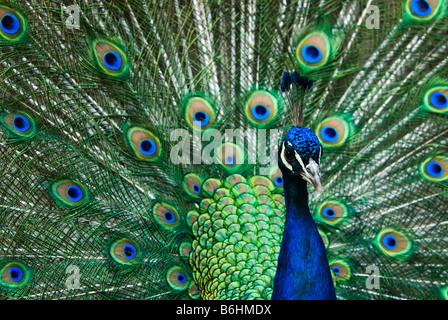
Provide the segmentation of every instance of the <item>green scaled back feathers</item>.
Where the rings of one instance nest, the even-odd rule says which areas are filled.
[[[0,174],[0,299],[270,299],[285,218],[282,175],[276,164],[278,141],[292,125],[289,100],[278,84],[284,71],[296,71],[314,81],[304,100],[304,125],[315,132],[324,148],[321,164],[323,194],[310,193],[310,209],[326,248],[338,299],[448,299],[448,210],[448,49],[446,41],[448,5],[446,0],[310,1],[251,0],[243,1],[86,1],[0,1]],[[238,132],[234,137],[226,129]]]

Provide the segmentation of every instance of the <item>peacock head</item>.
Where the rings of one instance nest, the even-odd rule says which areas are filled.
[[[283,139],[280,146],[278,156],[278,163],[284,177],[288,176],[289,177],[302,179],[311,184],[315,187],[318,193],[322,192],[321,176],[319,167],[322,154],[322,146],[319,141],[317,136],[310,129],[303,127],[298,127],[292,126]]]

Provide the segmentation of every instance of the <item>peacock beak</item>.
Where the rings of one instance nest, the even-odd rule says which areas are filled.
[[[316,190],[318,194],[321,194],[323,190],[321,180],[321,176],[319,166],[313,159],[310,159],[308,165],[306,166],[304,171],[300,173],[303,179],[311,184]]]

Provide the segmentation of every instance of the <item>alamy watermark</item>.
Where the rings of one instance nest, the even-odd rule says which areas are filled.
[[[193,130],[192,136],[187,129],[176,129],[171,132],[170,138],[172,142],[177,142],[171,149],[170,154],[170,158],[173,164],[220,164],[224,163],[229,164],[259,164],[263,166],[259,168],[259,174],[264,175],[269,175],[271,168],[277,165],[277,157],[279,140],[281,139],[281,132],[276,129],[267,130],[265,129],[226,129],[224,134],[219,130],[211,128],[202,133],[200,130]],[[223,143],[233,144],[236,148],[223,148]],[[235,157],[235,151],[240,155]],[[210,142],[204,145],[203,142]]]
[[[79,289],[80,287],[80,279],[81,275],[79,272],[80,268],[74,265],[69,265],[66,269],[66,273],[69,274],[70,274],[66,280],[66,288],[69,290],[75,289]]]
[[[78,5],[74,4],[67,7],[65,11],[69,14],[69,16],[66,20],[65,23],[67,28],[70,29],[80,29],[80,9]]]
[[[371,15],[366,18],[366,28],[369,29],[379,29],[380,27],[380,11],[379,7],[375,5],[372,5],[367,8],[367,12]]]
[[[372,289],[380,290],[380,272],[379,268],[375,265],[368,265],[366,269],[366,274],[368,274],[366,281],[366,288],[371,290]]]

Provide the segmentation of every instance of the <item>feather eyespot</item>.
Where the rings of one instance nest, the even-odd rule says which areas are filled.
[[[386,234],[382,239],[382,244],[389,250],[394,250],[396,247],[398,242],[397,241],[396,237],[392,234]]]
[[[448,101],[446,95],[441,92],[437,91],[436,91],[432,93],[430,97],[430,101],[431,103],[434,107],[442,109],[447,107],[448,103]]]
[[[200,296],[200,292],[198,286],[193,281],[188,288],[189,296],[193,299],[198,299]]]
[[[53,183],[51,190],[53,195],[60,204],[65,205],[71,207],[78,207],[86,203],[89,199],[87,191],[81,184],[75,181],[69,180],[61,180]]]
[[[153,134],[149,131],[143,128],[137,127],[132,127],[127,130],[126,136],[128,143],[131,147],[135,154],[140,160],[149,161],[157,161],[161,153],[161,145],[159,139]]]
[[[202,111],[196,111],[194,115],[193,116],[193,120],[195,123],[196,124],[202,127],[206,126],[209,122],[210,118],[208,114]]]
[[[11,13],[10,13],[3,15],[0,21],[0,26],[2,30],[3,31],[9,34],[13,34],[17,32],[20,28],[20,22],[18,18],[15,14]]]
[[[410,253],[412,248],[412,242],[409,236],[408,236],[402,232],[395,230],[391,228],[386,228],[378,233],[377,237],[375,239],[375,243],[382,253],[392,257],[403,258],[407,257]]]
[[[138,260],[140,251],[138,245],[133,241],[127,238],[123,238],[113,243],[110,249],[110,253],[112,257],[117,263],[122,264],[128,264],[126,265],[132,264]]]
[[[341,118],[337,117],[332,117],[326,119],[320,123],[316,130],[318,138],[324,147],[337,147],[343,145],[347,139],[349,134],[349,127],[346,121]]]
[[[203,187],[200,189],[203,190],[206,194],[210,195],[209,196],[214,194],[215,190],[216,190],[220,187],[222,183],[219,179],[214,178],[210,178],[205,181],[204,180]]]
[[[270,113],[269,109],[263,104],[257,104],[253,106],[252,111],[252,115],[258,120],[263,120],[269,117]]]
[[[176,217],[175,215],[172,211],[168,210],[164,212],[164,218],[166,222],[170,224],[170,223],[174,223],[176,219]]]
[[[30,126],[30,121],[24,116],[19,114],[15,116],[13,122],[15,131],[16,130],[22,132],[29,130]]]
[[[296,52],[297,58],[299,62],[303,69],[314,69],[319,68],[323,66],[328,62],[330,54],[330,42],[327,35],[323,32],[319,31],[315,31],[305,37],[299,44]]]
[[[421,171],[424,177],[428,180],[436,182],[445,181],[448,177],[448,157],[437,156],[435,157],[429,158],[424,161],[421,166]]]
[[[240,148],[236,145],[232,143],[223,143],[218,149],[216,154],[217,160],[222,166],[231,171],[237,170],[244,162],[244,156]]]
[[[168,230],[172,230],[178,226],[179,224],[179,215],[176,209],[173,207],[165,203],[161,202],[162,203],[156,203],[152,209],[153,215],[156,219],[156,220],[164,229]]]
[[[202,180],[198,175],[191,173],[190,174],[186,174],[183,179],[182,185],[185,192],[190,196],[191,196],[195,198],[199,198],[201,197],[202,185],[203,184]]]
[[[282,173],[279,167],[278,166],[274,166],[276,167],[271,168],[269,178],[270,176],[270,179],[273,183],[275,187],[281,191],[283,188],[283,178]]]
[[[282,186],[283,186],[283,178],[279,176],[274,179],[274,184],[279,187]]]
[[[332,260],[330,263],[330,269],[332,272],[336,281],[342,281],[349,280],[351,276],[351,270],[350,266],[346,261],[340,260]]]
[[[349,214],[347,206],[341,201],[331,200],[332,201],[327,201],[322,204],[318,209],[317,214],[317,219],[330,225],[334,226],[339,224],[346,220]]]
[[[185,104],[185,115],[187,122],[189,126],[196,130],[205,130],[214,124],[215,120],[215,111],[212,103],[208,99],[200,97],[195,96],[189,98]]]
[[[416,20],[420,20],[423,21],[428,20],[435,16],[439,10],[440,6],[440,0],[407,0],[406,10],[409,15]]]
[[[4,38],[8,40],[19,40],[24,35],[25,31],[24,24],[24,20],[22,16],[17,12],[11,9],[6,7],[0,6],[0,35]]]
[[[335,265],[331,267],[331,269],[335,275],[338,275],[340,272],[340,268],[336,265]]]
[[[142,154],[151,156],[152,155],[157,151],[157,147],[156,143],[153,139],[150,138],[146,139],[140,140],[139,149]]]
[[[435,160],[430,160],[432,161],[429,161],[426,167],[426,171],[429,172],[427,173],[434,177],[439,178],[443,175],[443,168],[441,164]]]
[[[105,40],[98,40],[94,42],[94,51],[98,64],[102,71],[110,75],[116,76],[124,74],[127,69],[127,59],[125,54],[123,50],[118,47],[117,45]]]
[[[67,195],[70,201],[75,202],[79,201],[83,196],[83,193],[81,189],[75,184],[71,184],[68,188],[67,191]]]
[[[246,117],[253,126],[260,127],[264,127],[272,123],[276,118],[278,114],[278,102],[276,97],[270,93],[266,91],[262,90],[258,90],[251,93],[246,103],[245,110]]]
[[[304,45],[301,52],[303,58],[306,62],[311,64],[320,62],[321,61],[323,57],[322,53],[318,47],[314,45]]]
[[[334,218],[336,214],[334,210],[335,209],[333,209],[329,207],[325,207],[322,212],[322,215],[328,218]]]
[[[30,271],[23,264],[16,262],[10,262],[3,267],[1,272],[0,285],[8,289],[15,289],[21,287],[26,284],[29,280],[30,275]]]
[[[448,87],[444,86],[434,87],[426,91],[424,95],[423,105],[425,109],[435,113],[448,113]]]
[[[334,142],[338,140],[339,139],[339,135],[336,129],[330,126],[323,126],[320,131],[320,134],[323,140],[330,142]]]
[[[432,11],[432,9],[430,5],[427,1],[423,0],[412,0],[411,3],[411,7],[413,12],[418,15],[421,16],[425,16],[431,13]]]
[[[179,248],[179,252],[182,258],[188,258],[192,251],[192,248],[191,243],[186,242],[182,242]]]
[[[182,290],[186,289],[188,285],[187,276],[186,272],[181,267],[175,266],[168,270],[167,275],[167,280],[169,284],[173,289],[178,290]]]
[[[117,70],[121,68],[123,62],[121,57],[119,53],[115,51],[109,51],[103,55],[103,64],[109,69],[113,70]]]
[[[4,115],[1,119],[1,122],[12,132],[22,137],[30,137],[35,134],[36,130],[34,121],[29,115],[24,112],[15,112]]]

